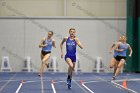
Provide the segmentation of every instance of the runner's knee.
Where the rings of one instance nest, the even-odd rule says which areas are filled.
[[[74,66],[73,65],[73,64],[70,64],[69,66],[72,70]]]
[[[42,60],[42,64],[46,65],[46,61],[44,60]]]

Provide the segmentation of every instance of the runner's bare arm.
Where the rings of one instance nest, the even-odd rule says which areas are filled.
[[[44,36],[41,40],[40,45],[39,43],[39,48],[41,48],[47,46],[47,44],[44,45],[43,42],[45,41],[45,37]]]
[[[63,45],[65,41],[66,43],[67,37],[66,37],[64,38],[63,39],[61,43],[60,42],[61,54],[61,58],[63,58]]]
[[[53,42],[53,47],[56,48],[56,44],[54,39],[52,40]]]
[[[130,54],[129,52],[129,57],[131,57],[133,52],[131,46],[129,44],[129,48]]]
[[[83,46],[78,38],[75,38],[75,40],[78,46],[82,49],[83,49]]]

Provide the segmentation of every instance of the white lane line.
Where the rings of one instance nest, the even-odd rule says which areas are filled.
[[[88,93],[84,88],[73,79],[74,83],[86,93]]]
[[[53,93],[56,93],[56,90],[54,86],[54,81],[52,79],[51,87],[52,85]]]
[[[81,81],[81,85],[85,88],[91,93],[96,93],[94,92],[89,88],[85,85],[83,81]]]
[[[0,89],[0,93],[1,93],[3,89],[7,86],[16,75],[18,73],[16,73],[3,85]]]
[[[94,83],[98,82],[96,83],[100,82],[104,82],[102,81],[106,82],[104,81],[109,82],[111,80],[106,80],[98,78],[101,80],[93,80],[84,82],[84,84],[92,83],[96,82]],[[140,81],[140,78],[134,78],[132,79],[125,79],[128,81]],[[113,80],[116,82],[121,82],[125,80],[123,79],[119,80]]]
[[[112,81],[107,81],[104,79],[99,77],[98,79],[99,79],[107,83],[108,84],[112,85],[112,82],[111,84]],[[122,87],[118,86],[114,84],[113,86],[121,90],[122,90]]]
[[[125,88],[125,87],[113,81],[110,82],[114,84],[116,88],[123,89],[124,89],[130,92],[135,93],[139,93],[129,88]],[[98,78],[105,81],[106,83],[105,79],[101,78]],[[131,80],[132,80],[132,79],[131,78]],[[117,80],[116,79],[116,81],[117,81]],[[124,81],[124,80],[123,79],[123,81]]]
[[[20,81],[18,80],[3,80],[1,81],[0,82],[0,83],[10,81],[11,82]]]
[[[101,82],[103,81],[87,81],[85,82],[83,83],[85,84],[92,83],[96,82],[94,83]]]
[[[135,78],[133,79],[126,79],[126,81],[140,81],[140,78]],[[113,80],[116,82],[121,82],[125,80],[123,79],[119,80]]]
[[[61,83],[66,83],[66,81],[56,81],[58,82],[54,82],[54,84]]]
[[[19,93],[20,90],[23,84],[23,81],[21,81],[21,82],[15,93]]]
[[[20,81],[22,79],[12,79],[10,80],[1,80],[0,83],[2,82],[13,81]],[[33,81],[33,79],[23,79],[26,81]],[[40,81],[40,79],[36,79],[38,80],[34,79],[34,81]]]
[[[27,81],[23,83],[33,83],[40,82],[40,80],[35,81],[33,80],[31,81]],[[51,81],[49,80],[41,80],[44,81]]]
[[[127,90],[133,93],[139,93],[129,88],[125,88],[125,87],[113,81],[110,82],[122,88],[123,89]]]
[[[41,93],[44,93],[44,87],[43,76],[41,76]]]
[[[28,81],[24,82],[25,84],[29,83],[33,83],[40,82],[40,80],[38,81]]]

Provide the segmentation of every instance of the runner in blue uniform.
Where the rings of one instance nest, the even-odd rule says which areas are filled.
[[[41,60],[42,62],[39,73],[39,74],[37,75],[42,76],[43,71],[45,66],[47,67],[47,61],[51,55],[52,46],[56,48],[55,40],[53,38],[52,40],[53,33],[54,32],[50,31],[49,30],[48,35],[47,37],[43,37],[39,45],[39,48],[42,48],[41,53]]]
[[[60,45],[61,51],[61,58],[63,58],[63,45],[65,41],[66,43],[66,51],[65,60],[67,63],[69,67],[68,70],[67,84],[69,89],[71,89],[71,83],[72,77],[72,73],[74,69],[76,60],[76,48],[77,44],[82,50],[83,48],[83,47],[81,43],[77,37],[75,35],[76,32],[74,28],[70,28],[72,29],[69,29],[69,32],[70,36],[68,37],[63,38],[63,39]]]
[[[127,50],[129,49],[130,53],[129,52],[129,57],[131,57],[132,53],[132,49],[128,43],[126,43],[126,39],[127,41],[126,36],[122,36],[122,38],[121,42],[116,45],[115,50],[116,51],[118,51],[118,53],[116,57],[114,58],[120,63],[118,63],[116,72],[115,73],[112,79],[115,80],[115,78],[119,73],[121,69],[124,65],[125,63]]]
[[[113,43],[113,44],[110,48],[109,52],[112,53],[112,51],[114,51],[113,54],[114,52],[112,59],[111,59],[109,67],[112,68],[114,68],[114,74],[115,74],[117,67],[118,63],[115,58],[118,54],[118,51],[114,50],[115,46],[119,43],[121,42],[121,37],[119,37],[119,40],[117,42]]]

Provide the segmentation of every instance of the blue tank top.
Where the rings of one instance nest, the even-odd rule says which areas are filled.
[[[114,50],[114,56],[115,58],[118,54],[118,51]],[[116,47],[117,42],[113,43],[115,44]]]
[[[53,43],[52,39],[46,39],[43,44],[47,44],[47,46],[43,47],[42,50],[47,52],[50,51],[51,51],[52,47],[52,43]]]
[[[118,54],[118,51],[115,51],[114,49],[114,56],[115,58]]]
[[[66,55],[71,56],[75,56],[76,54],[76,47],[77,45],[75,40],[70,40],[70,38],[69,36],[66,42]]]
[[[118,48],[119,49],[123,49],[123,51],[122,52],[118,52],[118,55],[121,56],[126,57],[126,53],[129,46],[129,44],[125,43],[124,44],[122,43],[121,42]]]

